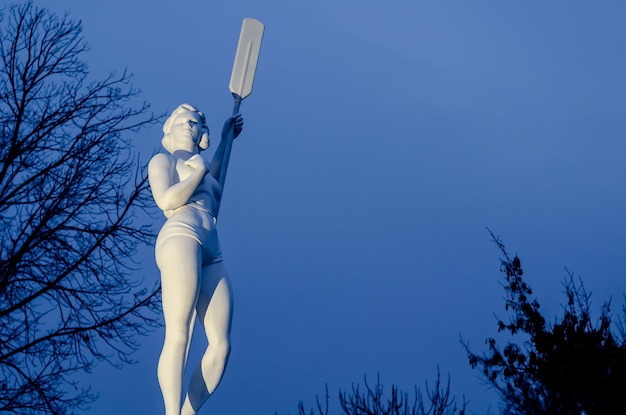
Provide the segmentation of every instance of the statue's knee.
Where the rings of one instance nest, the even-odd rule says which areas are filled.
[[[188,335],[189,331],[186,327],[177,329],[175,328],[166,328],[166,332],[165,339],[165,343],[173,347],[182,347],[186,349],[188,341]]]
[[[227,359],[230,353],[230,342],[226,340],[222,340],[224,341],[220,341],[214,342],[209,346],[213,353],[217,356],[222,359]]]

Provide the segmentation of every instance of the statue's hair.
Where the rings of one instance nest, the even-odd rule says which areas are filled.
[[[209,146],[209,129],[207,125],[205,115],[195,107],[189,104],[182,104],[175,109],[164,123],[163,128],[164,135],[162,139],[162,145],[168,152],[172,153],[174,152],[173,143],[173,139],[170,132],[173,121],[178,115],[186,111],[191,111],[198,115],[201,121],[201,128],[202,132],[200,141],[198,145],[200,151],[207,149]]]

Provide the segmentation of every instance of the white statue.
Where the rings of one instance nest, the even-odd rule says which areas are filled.
[[[194,415],[215,390],[222,378],[229,357],[232,304],[232,294],[228,275],[222,259],[214,212],[219,208],[222,189],[219,183],[224,152],[225,135],[233,128],[235,138],[241,131],[243,123],[240,115],[227,119],[222,132],[222,139],[211,162],[207,162],[200,153],[209,146],[209,131],[203,114],[191,105],[183,104],[174,111],[164,124],[162,145],[168,152],[155,155],[149,163],[149,180],[155,202],[167,218],[156,240],[156,261],[161,274],[162,302],[165,324],[165,339],[158,365],[158,376],[167,415]],[[208,347],[193,373],[182,408],[183,375],[196,312],[208,340]]]

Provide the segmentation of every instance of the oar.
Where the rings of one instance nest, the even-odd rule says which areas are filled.
[[[262,40],[264,31],[264,24],[255,18],[245,18],[243,21],[234,63],[229,86],[230,91],[234,98],[233,116],[236,116],[239,112],[241,101],[251,93]],[[234,122],[226,138],[225,149],[219,177],[219,182],[223,193],[224,185],[234,138]],[[214,214],[216,218],[219,212],[219,204]]]
[[[245,18],[243,21],[234,63],[229,86],[231,92],[234,98],[233,116],[236,116],[239,112],[241,101],[251,93],[264,30],[264,26],[262,22],[253,18]],[[220,171],[219,182],[223,192],[224,184],[234,137],[234,123],[233,123],[226,138],[225,149]],[[189,334],[185,357],[185,367],[186,365],[197,314],[195,309],[189,324]],[[219,212],[220,204],[219,202],[214,213],[216,219]]]

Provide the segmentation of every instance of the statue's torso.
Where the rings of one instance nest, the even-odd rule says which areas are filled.
[[[212,175],[207,173],[185,205],[175,209],[163,212],[168,219],[161,229],[156,242],[156,246],[160,245],[163,241],[171,236],[184,236],[193,238],[203,246],[203,255],[202,260],[204,265],[222,261],[221,251],[216,228],[216,220],[213,213],[218,204],[221,193],[221,187]],[[173,184],[180,182],[193,173],[194,169],[184,164],[185,159],[177,159],[173,179]]]

